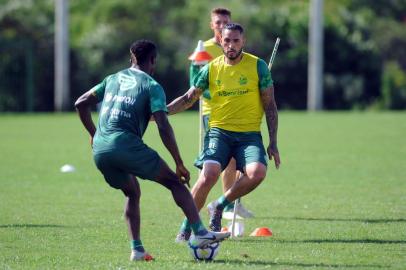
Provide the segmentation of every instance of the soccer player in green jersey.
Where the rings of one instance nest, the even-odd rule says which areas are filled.
[[[131,67],[106,77],[103,81],[84,94],[76,101],[75,105],[82,123],[91,136],[94,160],[106,181],[111,187],[121,190],[127,198],[125,209],[125,216],[131,241],[131,260],[153,260],[152,256],[145,251],[140,238],[140,210],[139,206],[140,194],[140,188],[137,178],[149,179],[158,183],[170,190],[175,201],[190,221],[194,234],[191,244],[201,247],[227,238],[230,234],[208,232],[202,223],[190,192],[183,184],[188,184],[190,177],[189,172],[184,165],[180,155],[172,128],[167,118],[166,96],[163,89],[151,76],[155,70],[157,50],[153,41],[141,40],[132,44],[130,49],[131,61]],[[162,158],[141,140],[152,115],[154,117],[162,141],[174,159],[176,166],[176,173],[171,170]],[[91,116],[91,107],[102,101],[97,128],[95,126]]]
[[[231,22],[231,11],[225,8],[218,7],[213,9],[210,14],[210,27],[213,32],[213,37],[204,42],[204,49],[212,56],[212,60],[224,54],[221,45],[221,32],[224,26],[225,25]],[[240,175],[236,169],[236,163],[234,158],[232,158],[222,174],[222,186],[223,192],[226,192],[234,183]],[[202,98],[202,122],[206,133],[208,129],[208,120],[210,116],[210,108],[209,104],[203,93]],[[243,218],[248,218],[253,217],[253,213],[244,207],[241,202],[237,205],[236,212],[237,215]],[[195,65],[192,63],[190,67],[190,86],[193,86],[194,80],[200,70],[199,66]],[[232,219],[234,207],[234,202],[231,202],[224,210],[223,218]],[[214,211],[213,204],[207,205],[208,211],[210,213]]]
[[[243,27],[235,23],[230,23],[225,26],[222,31],[221,43],[224,55],[213,60],[200,71],[193,86],[182,96],[178,97],[168,105],[169,114],[177,113],[191,107],[193,103],[199,99],[205,89],[209,89],[210,116],[209,123],[209,129],[205,137],[204,148],[195,165],[203,170],[192,189],[192,195],[199,210],[203,207],[209,192],[216,182],[219,175],[225,168],[232,157],[236,159],[236,167],[244,174],[213,204],[214,210],[210,217],[209,227],[215,231],[221,231],[221,219],[224,208],[234,200],[247,194],[253,190],[265,179],[267,168],[266,153],[270,160],[274,160],[277,169],[280,165],[280,158],[277,145],[277,135],[278,117],[271,75],[264,60],[243,51],[245,41]],[[260,129],[261,122],[264,112],[268,128],[269,145],[265,151],[262,141]],[[179,232],[185,234],[190,231],[190,222],[186,217]]]

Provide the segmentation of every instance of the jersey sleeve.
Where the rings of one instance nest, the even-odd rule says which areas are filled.
[[[97,98],[98,102],[102,101],[104,96],[106,85],[106,84],[108,77],[106,77],[102,82],[94,86],[91,90],[92,92],[93,90],[93,95]]]
[[[259,86],[260,91],[262,91],[268,88],[273,86],[273,81],[271,76],[271,72],[268,69],[268,67],[264,60],[260,59],[257,62],[258,75],[259,79],[259,83],[258,88]]]
[[[194,85],[194,83],[195,79],[199,72],[200,68],[198,65],[194,65],[193,63],[190,64],[189,73],[189,85],[190,87]]]
[[[199,73],[195,76],[194,81],[194,83],[193,83],[195,87],[204,90],[209,88],[209,64],[206,64],[205,66],[200,69]]]
[[[163,111],[168,112],[166,104],[166,96],[164,91],[160,84],[153,80],[151,80],[150,85],[150,108],[152,113],[159,111]]]

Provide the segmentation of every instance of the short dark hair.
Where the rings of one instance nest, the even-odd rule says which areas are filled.
[[[149,60],[152,57],[156,57],[157,53],[157,48],[155,44],[152,41],[143,39],[135,42],[131,45],[130,49],[131,53],[136,57],[137,63],[142,64]]]
[[[242,34],[244,33],[244,29],[243,29],[242,25],[241,25],[237,23],[229,23],[227,24],[223,27],[222,32],[225,30],[232,30],[239,31],[241,35]]]
[[[223,15],[231,17],[231,11],[227,9],[222,7],[220,7],[212,9],[211,14]]]

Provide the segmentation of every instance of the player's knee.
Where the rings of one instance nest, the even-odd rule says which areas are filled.
[[[209,170],[205,170],[201,175],[199,180],[200,184],[206,186],[211,187],[216,183],[219,176],[219,173],[215,171]]]
[[[178,185],[182,185],[179,180],[178,176],[173,172],[170,170],[166,170],[164,174],[163,172],[159,177],[157,177],[156,181],[168,189],[171,190],[176,186]]]
[[[184,185],[179,181],[179,180],[177,176],[174,177],[169,180],[165,182],[164,186],[168,189],[172,191],[175,189],[178,189]]]
[[[265,179],[266,175],[266,170],[262,168],[255,168],[255,169],[248,172],[247,173],[248,176],[251,181],[260,183],[261,182]]]

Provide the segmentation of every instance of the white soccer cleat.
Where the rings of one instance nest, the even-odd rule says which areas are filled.
[[[254,217],[254,216],[253,212],[245,208],[242,204],[243,203],[239,203],[237,204],[236,213],[236,217],[237,219],[250,218]],[[233,210],[229,210],[231,211],[227,211],[223,212],[223,218],[232,220],[231,219],[233,218]]]
[[[134,250],[132,250],[130,258],[131,261],[151,261],[155,259],[149,254],[149,253],[145,251],[146,252],[141,252]]]
[[[195,247],[203,248],[212,243],[214,243],[222,241],[230,237],[230,232],[215,232],[209,231],[204,235],[194,235],[194,234],[190,237],[189,244]]]

